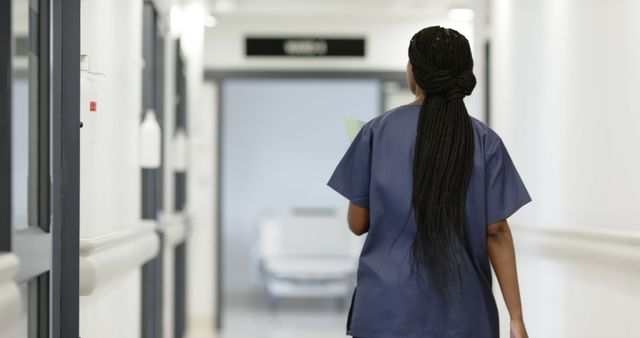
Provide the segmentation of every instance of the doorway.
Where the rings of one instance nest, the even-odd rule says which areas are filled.
[[[247,72],[217,73],[209,72],[208,78],[216,81],[219,89],[218,156],[219,171],[217,256],[218,268],[218,311],[217,326],[225,328],[225,333],[251,329],[286,334],[300,332],[310,329],[330,335],[343,336],[348,302],[356,274],[349,275],[350,285],[343,297],[334,297],[342,293],[326,291],[296,294],[296,285],[286,284],[293,296],[272,295],[263,255],[265,222],[283,217],[307,220],[335,219],[339,228],[337,236],[346,238],[347,244],[351,237],[343,217],[346,206],[344,199],[327,187],[326,182],[350,143],[344,123],[345,116],[367,121],[387,110],[389,101],[395,101],[407,91],[403,73],[309,73],[299,72],[281,73]],[[288,250],[319,250],[322,245],[309,249],[310,245],[288,246]],[[307,236],[321,242],[323,227]],[[305,242],[300,238],[289,242]],[[341,247],[337,240],[335,249]]]

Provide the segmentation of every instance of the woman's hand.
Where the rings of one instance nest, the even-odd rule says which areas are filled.
[[[521,320],[512,320],[510,326],[510,337],[513,338],[528,338],[528,335],[523,321]]]

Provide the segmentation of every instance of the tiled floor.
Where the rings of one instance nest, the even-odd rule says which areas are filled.
[[[246,305],[236,305],[228,307],[224,316],[224,331],[217,335],[210,331],[210,325],[198,325],[190,330],[189,338],[341,338],[345,337],[346,309],[339,308],[330,302],[286,302],[279,305],[276,310],[272,310],[260,304]]]

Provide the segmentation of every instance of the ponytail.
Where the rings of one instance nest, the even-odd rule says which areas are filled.
[[[416,216],[417,230],[412,247],[412,260],[415,267],[422,266],[436,289],[443,293],[448,290],[464,264],[465,220],[466,197],[474,158],[474,135],[470,117],[462,99],[471,93],[477,82],[472,72],[473,62],[468,41],[464,36],[454,30],[437,27],[429,27],[418,32],[410,42],[409,57],[416,83],[424,91],[426,96],[420,112],[416,135],[413,175],[413,192],[412,205]]]

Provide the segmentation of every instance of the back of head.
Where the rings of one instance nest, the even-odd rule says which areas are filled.
[[[470,95],[476,84],[476,80],[473,74],[473,61],[469,43],[463,35],[454,30],[436,26],[432,26],[421,30],[412,37],[409,49],[409,57],[416,83],[430,96],[442,96],[453,99]]]
[[[473,64],[470,46],[466,38],[455,30],[438,27],[428,27],[415,34],[410,43],[409,57],[414,79],[425,95],[418,123],[414,160],[413,195],[412,201],[417,223],[417,230],[412,249],[412,256],[415,268],[424,268],[435,288],[442,293],[450,290],[465,262],[465,213],[466,196],[473,164],[474,144],[473,127],[462,98],[471,93],[477,82],[472,72]]]

